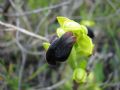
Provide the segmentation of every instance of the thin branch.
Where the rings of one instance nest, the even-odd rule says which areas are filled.
[[[39,29],[40,31],[40,27],[50,14],[51,12],[52,11],[48,11],[46,15],[45,13],[45,16],[40,20],[38,21],[40,21],[36,27],[34,34],[35,32],[35,34],[38,33]],[[32,37],[28,39],[30,40],[27,41],[27,43],[31,43],[30,42],[33,38]],[[30,45],[29,44],[29,46],[30,46]]]
[[[105,20],[103,21],[108,20],[109,20],[115,17],[116,15],[117,17],[120,13],[120,8],[118,8],[115,12],[110,14],[106,16],[102,16],[94,17],[93,20],[100,21]],[[85,19],[81,16],[71,16],[73,17],[69,17],[72,19]]]
[[[63,80],[62,80],[59,82],[49,87],[43,88],[39,90],[52,90],[64,84],[67,80],[65,79]]]
[[[8,47],[16,42],[16,40],[14,38],[13,40],[5,42],[0,42],[0,47]]]
[[[22,61],[19,73],[19,79],[18,86],[18,90],[21,90],[21,85],[22,87],[21,83],[22,85],[22,79],[24,68],[26,60],[26,53],[23,51],[21,51],[22,55]]]
[[[26,61],[26,53],[25,53],[23,48],[20,46],[18,42],[19,42],[19,31],[17,31],[16,34],[16,42],[18,45],[18,46],[20,49],[22,57],[22,59],[19,72],[19,77],[18,86],[18,90],[21,90],[22,86],[22,80],[24,68]],[[16,19],[17,23],[17,26],[19,26],[19,19]]]
[[[70,4],[71,0],[68,0],[68,1],[55,5],[43,8],[36,9],[31,11],[27,11],[22,13],[8,14],[3,14],[6,16],[22,16],[27,15],[40,13],[42,11],[48,10],[56,8],[58,8],[65,5]]]
[[[120,86],[120,82],[112,82],[114,83],[110,82],[112,83],[102,83],[98,85],[100,86],[104,87],[102,86],[107,87],[111,87],[116,86]]]
[[[19,31],[23,33],[31,36],[42,40],[44,41],[48,41],[48,39],[39,35],[35,34],[31,32],[29,32],[29,31],[19,27],[6,23],[5,23],[1,21],[0,20],[0,25],[10,28],[13,28],[11,29]]]
[[[10,1],[9,0],[5,0],[5,3],[3,9],[3,13],[7,13],[8,10],[10,6]]]
[[[69,78],[65,79],[64,79],[53,85],[48,87],[42,88],[36,88],[38,89],[32,88],[28,90],[52,90],[57,88],[58,87],[59,87],[65,83],[68,79]]]
[[[14,0],[9,0],[11,4],[11,5],[15,10],[17,13],[23,13],[23,9],[21,7],[23,6],[21,5],[18,3],[16,3],[21,1],[18,0],[18,2],[17,0],[15,4],[13,1]],[[29,21],[27,16],[22,16],[24,17],[21,17],[24,22],[22,22],[26,25],[27,29],[31,31],[32,29],[31,24],[30,26],[30,21]]]
[[[19,32],[17,32],[16,35],[16,43],[21,50],[28,54],[37,55],[41,55],[45,52],[43,51],[39,52],[41,51],[37,52],[30,51],[23,47],[23,46],[20,42],[20,38],[17,36],[19,36]]]
[[[3,13],[8,13],[9,9],[11,5],[9,1],[10,0],[5,0],[5,4],[3,5],[3,9],[2,13],[5,14]],[[8,16],[3,16],[5,20],[8,20]]]

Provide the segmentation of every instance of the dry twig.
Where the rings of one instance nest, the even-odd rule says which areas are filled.
[[[0,20],[0,25],[4,26],[8,28],[13,28],[11,29],[19,31],[23,33],[31,36],[42,40],[44,41],[48,41],[48,39],[39,35],[35,34],[31,32],[29,32],[29,31],[19,27],[6,23],[5,23],[1,21]]]

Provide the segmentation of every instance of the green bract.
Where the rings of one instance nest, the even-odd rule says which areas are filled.
[[[72,31],[75,37],[76,35],[77,39],[77,40],[74,46],[77,53],[78,54],[81,56],[88,56],[92,54],[93,48],[94,46],[91,39],[87,34],[88,33],[87,28],[83,25],[81,25],[78,23],[65,17],[63,17],[59,16],[58,18],[57,16],[58,23],[59,21],[60,26],[57,30],[57,34],[59,37],[63,35],[65,32]]]

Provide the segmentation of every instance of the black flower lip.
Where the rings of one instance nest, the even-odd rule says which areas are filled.
[[[72,32],[67,32],[64,34],[59,38],[53,41],[47,51],[46,55],[46,59],[48,63],[48,64],[52,65],[56,66],[54,65],[57,65],[58,62],[62,62],[66,61],[69,56],[73,46],[76,41],[76,37],[74,36]]]
[[[88,34],[87,34],[90,38],[94,39],[95,36],[91,28],[87,27],[88,31]]]

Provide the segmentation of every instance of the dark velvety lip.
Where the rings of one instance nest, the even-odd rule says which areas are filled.
[[[73,43],[75,43],[77,39],[75,36],[72,36],[71,38]]]
[[[47,63],[51,66],[56,66],[57,64],[58,63],[54,60],[50,61],[52,60],[47,60]]]
[[[76,41],[76,37],[72,35],[74,34],[71,32],[67,32],[64,34],[59,38],[53,41],[48,49],[48,51],[46,53],[46,59],[49,65],[56,66],[58,64],[60,63],[58,62],[62,62],[66,61],[69,56],[73,46]]]
[[[90,38],[94,39],[95,36],[93,30],[91,28],[87,27],[88,31],[88,34],[87,34]]]
[[[67,32],[64,34],[66,37],[73,36],[73,34],[70,30],[69,32]]]

